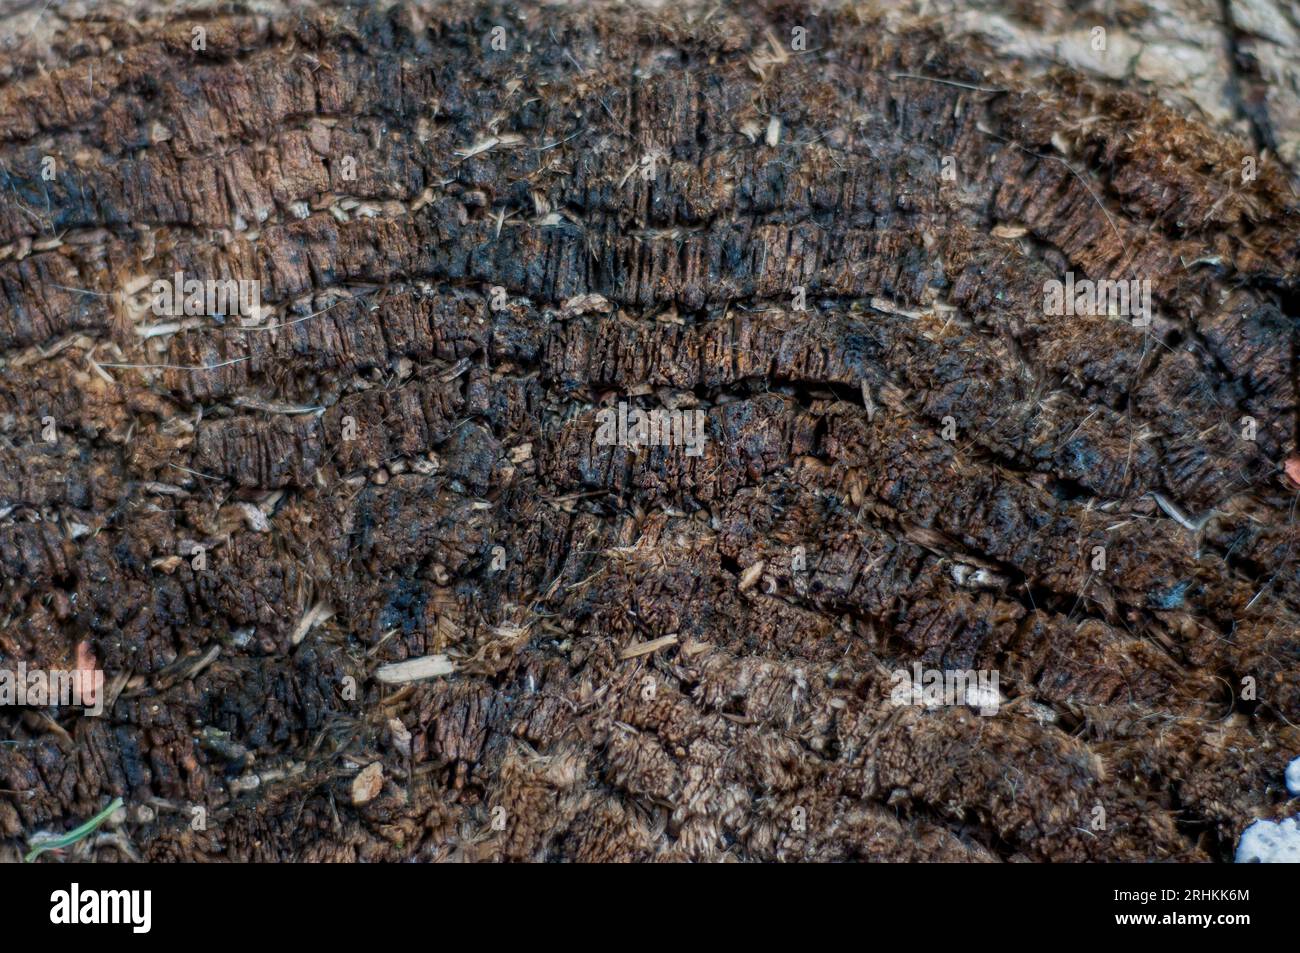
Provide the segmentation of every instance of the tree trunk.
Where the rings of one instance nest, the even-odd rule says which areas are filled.
[[[184,15],[119,4],[73,21],[35,4],[12,13],[0,129],[0,669],[104,670],[104,715],[39,704],[0,709],[0,853],[23,853],[35,833],[70,830],[120,795],[128,811],[70,850],[75,856],[260,860],[1230,860],[1246,825],[1285,814],[1284,768],[1300,751],[1300,530],[1296,526],[1297,116],[1293,11],[1252,2],[1154,4],[1139,16],[1016,4],[911,4],[881,14],[777,2],[649,7],[407,6]]]

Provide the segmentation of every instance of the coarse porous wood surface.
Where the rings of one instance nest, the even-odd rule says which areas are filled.
[[[41,832],[68,832],[121,796],[126,814],[42,859],[1227,861],[1250,822],[1294,815],[1282,777],[1300,748],[1300,459],[1296,459],[1300,123],[1296,9],[1272,2],[1033,3],[502,5],[498,4],[13,4],[0,26],[0,669],[103,670],[103,716],[42,704],[0,708],[0,858],[18,858]],[[159,313],[154,285],[182,279],[256,281],[263,310],[251,317]],[[1066,279],[1150,282],[1148,312],[1052,313],[1045,291]],[[994,704],[898,704],[899,673],[996,673]],[[619,406],[703,421],[702,443],[632,446],[600,437]]]

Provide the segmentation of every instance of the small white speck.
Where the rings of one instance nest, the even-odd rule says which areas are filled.
[[[1290,794],[1294,796],[1300,796],[1300,756],[1291,761],[1286,770],[1285,775],[1285,783]]]
[[[1293,817],[1277,822],[1266,820],[1255,821],[1243,831],[1235,856],[1236,863],[1300,863],[1300,823]]]
[[[765,139],[767,147],[775,147],[779,144],[781,135],[781,122],[778,116],[771,116],[767,127]]]

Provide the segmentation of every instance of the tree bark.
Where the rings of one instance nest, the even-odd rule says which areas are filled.
[[[1294,10],[1254,1],[1066,12],[1014,3],[827,8],[780,2],[675,6],[397,5],[384,10],[274,5],[238,15],[111,4],[83,17],[26,7],[10,14],[0,126],[0,667],[105,670],[105,715],[42,706],[0,710],[0,851],[21,852],[36,831],[67,831],[121,795],[129,812],[72,852],[163,860],[1228,860],[1248,823],[1286,815],[1285,764],[1300,753],[1296,416],[1297,220]],[[154,289],[184,281],[258,281],[259,314],[164,313]],[[1049,307],[1049,288],[1065,282],[1137,281],[1128,308]],[[956,671],[998,676],[996,694],[913,701],[899,686]],[[661,441],[603,440],[601,425],[622,406],[675,421]]]

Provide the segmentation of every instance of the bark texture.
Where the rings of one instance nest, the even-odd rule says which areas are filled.
[[[1259,1],[1188,6],[1097,5],[1076,16],[1012,4],[869,9],[757,3],[676,8],[515,6],[221,7],[179,16],[14,12],[0,107],[0,660],[72,668],[86,643],[108,676],[106,716],[0,708],[0,838],[13,856],[37,830],[68,830],[120,795],[130,811],[76,851],[157,860],[1225,860],[1252,819],[1288,815],[1284,765],[1300,752],[1300,534],[1286,462],[1296,451],[1297,192],[1294,65],[1241,67],[1295,56],[1293,12]],[[272,313],[259,328],[206,316],[159,317],[147,306],[151,281],[186,278],[257,280]],[[891,705],[891,672],[923,667],[997,670],[1004,701],[998,713]],[[704,452],[601,445],[596,414],[621,402],[705,413]],[[1065,276],[1152,280],[1154,322],[1044,314],[1043,283]],[[1185,88],[1149,64],[1174,23],[1225,43]],[[1086,59],[1093,20],[1142,48],[1123,69]],[[442,655],[452,672],[396,685],[385,665]]]

